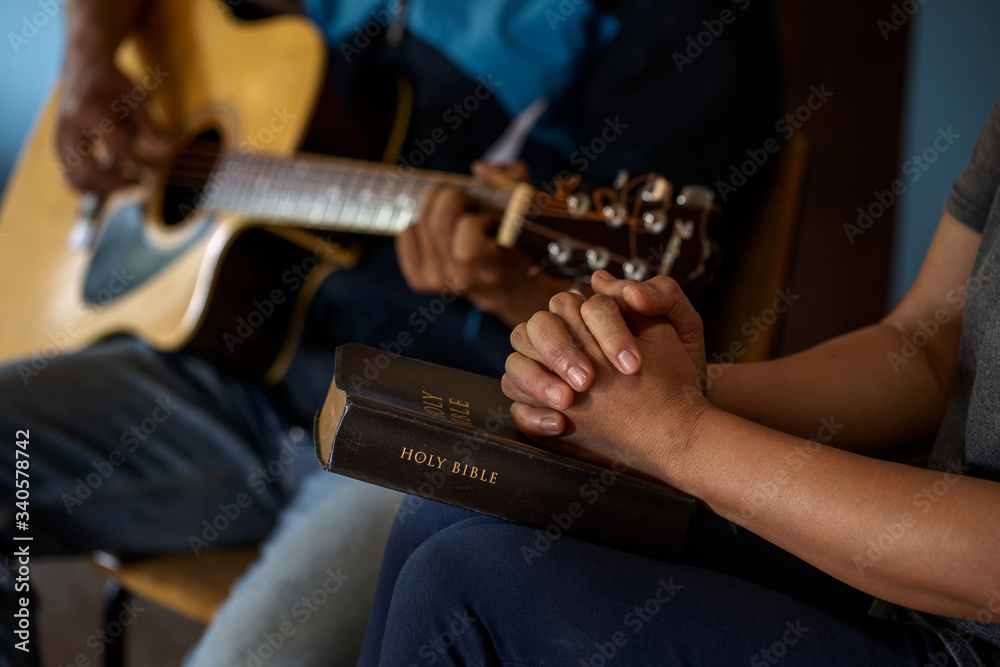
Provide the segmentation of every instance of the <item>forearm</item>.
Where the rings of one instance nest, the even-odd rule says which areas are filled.
[[[952,387],[935,372],[928,356],[928,347],[921,347],[915,356],[908,356],[911,350],[903,350],[903,335],[899,329],[884,322],[839,337],[800,353],[767,362],[709,367],[709,398],[715,406],[760,424],[805,438],[816,438],[824,442],[832,440],[836,447],[873,454],[911,444],[931,435],[940,423]],[[944,337],[957,337],[957,332],[941,332]]]
[[[97,62],[110,64],[118,46],[131,29],[136,25],[148,0],[71,0],[66,8],[67,24],[67,48],[64,68],[70,73],[76,67]]]
[[[986,606],[1000,579],[1000,535],[993,526],[1000,511],[1000,484],[875,460],[783,434],[709,407],[702,416],[690,445],[657,466],[659,478],[692,494],[718,514],[741,525],[856,588],[907,607],[948,616],[971,617]]]

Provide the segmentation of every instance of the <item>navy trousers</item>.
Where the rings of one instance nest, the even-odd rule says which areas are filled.
[[[545,543],[538,531],[415,497],[404,503],[395,524],[383,565],[360,665],[410,666],[425,665],[564,665],[587,667],[630,665],[764,666],[769,665],[934,666],[955,664],[937,635],[920,627],[867,616],[872,599],[759,538],[709,513],[697,515],[682,555],[675,564],[657,561],[563,537]]]

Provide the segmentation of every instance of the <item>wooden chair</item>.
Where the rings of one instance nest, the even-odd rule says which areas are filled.
[[[116,620],[123,604],[133,597],[138,596],[155,603],[180,615],[206,625],[211,622],[216,610],[228,594],[233,583],[259,555],[257,546],[240,547],[213,547],[198,555],[191,553],[173,554],[133,560],[122,560],[106,552],[94,552],[92,566],[108,578],[105,593],[105,617],[106,627]],[[124,663],[124,632],[108,648],[105,660],[106,667],[121,667]]]
[[[743,353],[734,359],[738,362],[762,361],[773,357],[776,353],[784,318],[782,314],[765,328],[752,325],[759,335],[752,342],[743,329],[755,316],[759,320],[774,304],[777,293],[789,287],[797,239],[801,221],[801,209],[806,180],[809,146],[807,138],[801,133],[795,133],[779,151],[769,186],[758,204],[753,235],[747,241],[722,293],[714,312],[715,331],[707,332],[709,351],[723,353],[735,343],[742,345]]]

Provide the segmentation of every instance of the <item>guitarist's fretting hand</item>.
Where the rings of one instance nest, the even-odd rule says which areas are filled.
[[[113,55],[123,37],[132,27],[143,3],[139,0],[84,0],[67,5],[68,42],[63,71],[64,86],[60,99],[55,149],[69,183],[80,189],[104,194],[115,188],[135,182],[143,167],[153,165],[166,158],[170,151],[170,141],[151,123],[143,104],[149,86],[156,83],[153,78],[138,87],[114,66]]]
[[[419,293],[439,293],[445,290],[456,292],[485,312],[493,314],[512,327],[526,320],[536,311],[545,309],[552,295],[570,287],[571,283],[540,273],[532,275],[532,261],[519,250],[500,247],[488,233],[489,228],[498,221],[488,214],[472,212],[474,200],[466,194],[453,188],[438,188],[427,194],[422,203],[420,221],[397,236],[396,247],[401,271],[410,288]],[[473,175],[488,183],[502,180],[529,181],[526,163],[518,162],[508,166],[498,167],[480,163],[473,165]]]

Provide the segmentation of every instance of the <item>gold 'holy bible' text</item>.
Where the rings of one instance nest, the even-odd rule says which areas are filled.
[[[459,461],[454,461],[449,463],[449,459],[410,448],[402,447],[400,458],[420,465],[424,465],[438,470],[479,480],[486,483],[495,484],[499,474],[495,471],[491,472],[477,466]]]

